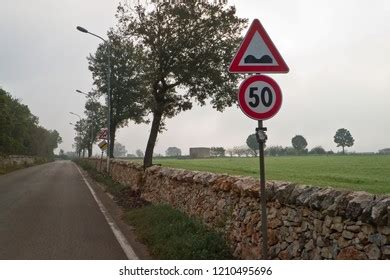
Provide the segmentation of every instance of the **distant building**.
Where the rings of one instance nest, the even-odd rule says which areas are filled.
[[[190,157],[193,158],[206,158],[210,157],[210,148],[204,147],[198,147],[194,148],[190,148]]]

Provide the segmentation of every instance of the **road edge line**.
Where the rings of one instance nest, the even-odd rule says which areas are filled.
[[[113,233],[125,254],[129,260],[137,260],[139,259],[137,255],[135,253],[133,249],[111,216],[106,209],[103,204],[97,196],[95,192],[83,174],[78,166],[74,163],[77,169],[81,175],[85,183],[89,189],[91,193],[99,207],[100,210],[104,216]]]

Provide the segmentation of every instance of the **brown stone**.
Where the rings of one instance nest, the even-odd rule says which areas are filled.
[[[276,218],[274,219],[269,220],[268,224],[268,228],[274,229],[279,227],[284,224],[280,220]]]
[[[321,236],[319,236],[316,241],[316,245],[319,247],[324,247],[325,245],[325,244]]]
[[[299,250],[300,252],[300,245],[298,241],[296,240],[291,244],[289,245],[287,249],[289,253],[289,255],[293,258],[297,257],[298,255]]]
[[[379,232],[384,235],[390,235],[390,226],[382,226],[384,227],[379,227]]]
[[[334,224],[341,223],[342,223],[342,217],[338,216],[334,217],[333,218],[333,222]]]
[[[377,246],[381,246],[386,244],[386,237],[378,233],[374,234],[373,234],[368,237],[368,240],[372,243],[376,244]]]
[[[355,234],[349,231],[345,230],[342,232],[342,236],[346,239],[353,239],[354,235]]]
[[[301,225],[301,230],[302,232],[306,231],[309,227],[309,225],[307,221],[303,221]]]
[[[336,231],[338,232],[342,232],[343,230],[343,224],[341,223],[335,223],[337,224],[332,224],[331,229]]]
[[[387,257],[389,257],[390,255],[390,245],[385,245],[387,246],[383,246],[382,250],[382,254]]]
[[[289,260],[289,255],[287,250],[284,250],[280,252],[278,256],[281,260]]]
[[[322,248],[321,252],[321,256],[326,259],[332,259],[333,255],[332,257],[332,252],[330,248],[329,247],[325,247],[323,248]]]
[[[325,218],[324,223],[324,224],[326,227],[330,227],[332,223],[332,218],[331,217],[327,215]]]
[[[366,255],[362,252],[356,249],[352,246],[341,249],[340,251],[336,258],[338,260],[360,260],[367,259]]]
[[[268,245],[271,246],[272,246],[278,243],[279,242],[279,238],[278,233],[276,230],[268,230]]]
[[[364,234],[369,235],[373,233],[373,228],[372,226],[368,224],[365,224],[361,226],[361,230]]]
[[[322,225],[322,221],[318,219],[315,219],[313,220],[314,228],[317,232],[321,232]]]
[[[337,242],[339,247],[342,248],[344,248],[350,245],[350,240],[344,239],[346,238],[340,237],[342,238],[339,238]]]
[[[381,253],[380,249],[375,245],[373,244],[369,245],[365,248],[365,251],[369,259],[373,260],[377,260],[380,259]]]
[[[347,226],[347,230],[351,231],[352,232],[356,233],[360,231],[360,226],[354,225],[350,225],[352,226]]]
[[[305,244],[305,249],[308,251],[310,251],[314,249],[314,242],[311,238],[311,240]]]

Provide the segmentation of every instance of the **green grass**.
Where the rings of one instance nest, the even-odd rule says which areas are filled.
[[[166,205],[151,205],[140,198],[137,193],[128,193],[124,194],[123,191],[130,189],[114,181],[108,176],[99,172],[86,161],[76,159],[74,162],[84,169],[94,180],[100,182],[106,187],[106,191],[114,195],[117,203],[127,211],[125,217],[126,222],[134,226],[138,237],[141,240],[147,245],[152,255],[158,259],[231,259],[233,258],[222,236],[218,233],[207,228],[199,221],[189,217],[183,213]]]
[[[301,184],[306,184],[320,186],[328,186],[350,190],[361,190],[377,194],[384,193],[390,193],[390,156],[368,155],[353,155],[341,156],[305,156],[283,157],[266,157],[266,178],[272,180],[277,180],[288,181]],[[259,162],[258,158],[217,158],[213,159],[157,159],[153,163],[168,167],[202,171],[207,171],[217,173],[225,173],[233,175],[240,175],[258,177],[259,171]]]
[[[168,259],[181,260],[198,259],[202,260],[219,259],[231,259],[233,258],[224,240],[220,234],[205,227],[202,223],[167,205],[153,205],[145,207],[131,210],[126,214],[126,221],[130,224],[134,226],[137,234],[148,247],[152,255],[158,259]]]
[[[103,173],[100,173],[87,162],[83,160],[77,159],[72,160],[77,164],[83,169],[88,172],[89,175],[96,181],[103,184],[105,187],[105,191],[110,193],[114,196],[118,196],[121,192],[123,190],[127,188],[127,187],[122,185],[117,182],[116,182],[110,177]]]

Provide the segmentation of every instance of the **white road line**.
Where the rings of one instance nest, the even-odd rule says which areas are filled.
[[[115,222],[102,203],[99,199],[89,183],[86,179],[77,165],[75,163],[75,165],[82,177],[85,183],[88,187],[91,193],[98,205],[100,209],[116,238],[121,247],[129,260],[137,260],[139,259],[135,253],[133,249],[118,227]]]

